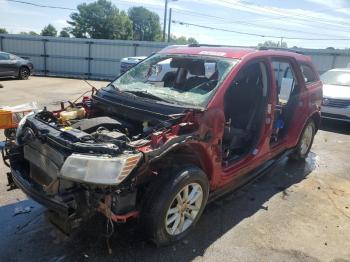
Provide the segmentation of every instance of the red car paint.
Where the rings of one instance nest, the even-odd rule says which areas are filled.
[[[210,140],[205,142],[195,141],[189,141],[182,146],[188,148],[199,158],[200,166],[209,177],[211,191],[222,188],[233,183],[244,175],[260,166],[265,162],[275,157],[281,153],[296,146],[305,125],[310,118],[314,118],[316,126],[318,126],[320,117],[320,108],[322,97],[322,84],[317,73],[315,73],[317,78],[315,82],[307,86],[299,66],[300,63],[306,64],[316,72],[311,62],[311,58],[297,53],[286,51],[264,50],[223,47],[176,47],[162,50],[160,53],[166,54],[219,56],[222,57],[239,59],[240,61],[233,69],[218,89],[216,93],[209,103],[204,113],[197,115],[195,114],[186,116],[186,120],[193,119],[193,126],[198,126],[197,133],[203,141],[208,131],[211,135]],[[270,80],[269,84],[270,88],[268,100],[268,104],[271,105],[271,110],[266,110],[266,120],[263,125],[259,140],[254,153],[249,154],[242,159],[228,166],[223,166],[221,154],[221,143],[224,131],[225,124],[224,105],[224,97],[227,90],[232,82],[243,67],[254,60],[260,60],[266,63]],[[271,62],[272,59],[282,59],[290,62],[296,75],[300,89],[298,105],[293,114],[287,135],[275,145],[271,146],[270,142],[273,126],[274,111],[276,104],[277,89],[272,67]],[[178,127],[174,127],[167,133],[154,134],[150,145],[138,149],[146,153],[156,148],[169,142],[178,135]],[[182,158],[179,154],[178,158]]]

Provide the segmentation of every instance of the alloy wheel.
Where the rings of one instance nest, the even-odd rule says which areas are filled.
[[[198,215],[202,205],[203,205],[203,190],[200,184],[196,183],[191,183],[184,186],[178,193],[172,201],[167,211],[165,219],[165,226],[168,234],[175,236],[182,233],[188,229],[193,223]]]
[[[303,134],[302,141],[301,139],[300,151],[302,155],[306,154],[312,142],[313,132],[313,127],[310,123],[306,128]]]

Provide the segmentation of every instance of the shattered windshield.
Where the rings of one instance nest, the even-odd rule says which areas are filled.
[[[216,90],[237,62],[239,60],[219,57],[213,57],[199,56],[156,54],[138,64],[117,79],[112,84],[118,91],[133,93],[134,95],[181,105],[197,106],[202,107],[206,105]]]

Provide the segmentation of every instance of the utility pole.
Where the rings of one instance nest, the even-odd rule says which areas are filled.
[[[169,9],[169,14],[168,29],[168,38],[167,42],[170,42],[171,40],[171,26],[172,20],[171,22],[172,16],[172,8]]]
[[[165,42],[166,27],[167,19],[167,10],[168,0],[165,0],[164,16],[163,31],[163,42]]]

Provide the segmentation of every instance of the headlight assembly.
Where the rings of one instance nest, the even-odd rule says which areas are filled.
[[[64,163],[61,169],[61,177],[78,182],[82,182],[103,185],[117,185],[121,183],[131,172],[136,166],[142,157],[141,152],[136,154],[129,154],[121,155],[116,157],[100,156],[87,155],[77,154],[73,154],[68,157]]]

